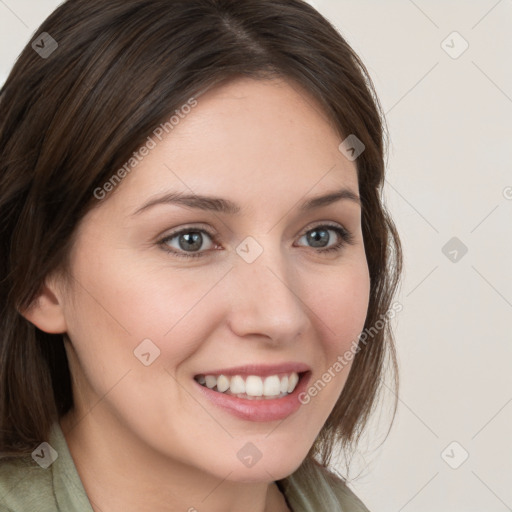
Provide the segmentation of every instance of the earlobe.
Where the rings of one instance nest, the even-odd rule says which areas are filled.
[[[45,281],[41,288],[39,293],[28,309],[19,312],[21,315],[41,330],[48,333],[55,334],[65,333],[67,329],[61,298],[56,289],[49,281]]]

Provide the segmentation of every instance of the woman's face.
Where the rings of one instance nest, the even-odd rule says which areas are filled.
[[[128,442],[170,462],[198,469],[220,478],[246,482],[276,480],[291,474],[302,462],[339,397],[350,370],[350,364],[335,373],[305,405],[298,402],[298,391],[315,384],[351,346],[363,329],[369,298],[369,277],[361,229],[361,210],[358,201],[347,197],[306,207],[310,199],[346,190],[359,195],[356,165],[337,149],[342,142],[315,101],[295,85],[282,81],[237,80],[198,97],[196,106],[163,138],[153,149],[79,225],[71,261],[73,279],[59,299],[70,343],[65,343],[75,386],[75,420],[99,426],[113,447]],[[220,386],[246,385],[245,391],[258,394],[261,383],[270,394],[287,387],[284,377],[294,370],[308,369],[289,398],[241,400],[200,385],[195,378],[231,370],[242,379],[219,379]],[[177,202],[159,202],[143,209],[148,202],[173,193],[194,198]],[[237,205],[237,212],[220,210],[221,199]],[[352,243],[346,241],[337,228],[350,232]],[[198,200],[196,196],[212,196],[220,201]],[[234,368],[258,364],[244,373]]]

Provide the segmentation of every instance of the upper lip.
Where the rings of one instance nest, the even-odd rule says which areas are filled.
[[[289,373],[293,372],[300,373],[310,371],[310,367],[304,363],[296,362],[286,362],[281,364],[269,365],[257,365],[251,364],[240,366],[206,371],[196,375],[224,375],[228,376],[241,375],[248,375],[267,376],[282,373]]]

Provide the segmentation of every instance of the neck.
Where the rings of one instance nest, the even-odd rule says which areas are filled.
[[[76,423],[73,410],[59,421],[79,475],[94,512],[134,512],[142,510],[162,511],[179,510],[194,512],[205,509],[209,512],[233,512],[241,510],[249,512],[291,512],[283,495],[274,482],[259,482],[243,483],[220,478],[179,460],[171,460],[143,443],[132,432],[104,426],[91,412]]]

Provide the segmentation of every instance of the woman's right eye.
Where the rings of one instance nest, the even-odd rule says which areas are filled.
[[[202,257],[208,249],[196,252],[202,248],[204,241],[204,234],[213,241],[213,235],[202,229],[196,229],[186,228],[174,233],[172,233],[164,238],[159,243],[165,251],[179,257]],[[172,244],[173,240],[177,246]],[[174,247],[174,249],[170,249],[170,247]]]

